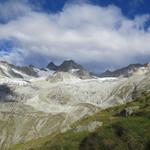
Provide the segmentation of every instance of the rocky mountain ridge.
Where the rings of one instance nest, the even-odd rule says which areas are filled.
[[[0,148],[3,149],[17,143],[23,142],[59,132],[63,132],[69,129],[71,124],[78,120],[94,113],[103,109],[113,106],[126,103],[133,100],[138,96],[144,91],[148,91],[150,88],[150,68],[148,64],[145,68],[141,67],[134,73],[129,77],[117,77],[97,78],[99,77],[91,78],[84,78],[84,80],[78,76],[75,75],[71,72],[73,68],[67,72],[61,71],[56,71],[55,73],[47,72],[49,73],[39,77],[26,78],[28,77],[21,78],[11,76],[0,76],[0,95],[1,93],[0,102]],[[5,73],[11,69],[15,69],[9,66]],[[39,69],[31,67],[38,73]],[[50,70],[45,70],[44,73],[48,71]],[[8,66],[5,63],[4,66]]]
[[[130,76],[140,68],[142,68],[143,66],[143,68],[147,66],[147,62],[146,64],[131,64],[127,66],[120,69],[118,69],[114,71],[107,70],[103,73],[100,74],[99,77],[120,77],[118,76],[129,77]]]
[[[0,61],[0,75],[1,77],[16,78],[25,78],[30,76],[33,77],[38,77],[38,76],[37,72],[32,68],[34,67],[28,66],[21,66],[23,67],[19,66],[16,66],[8,63],[4,61]]]
[[[49,63],[46,68],[39,68],[32,66],[34,65],[24,66],[16,66],[12,64],[10,64],[4,61],[0,61],[0,76],[2,77],[4,76],[10,78],[20,78],[35,77],[39,77],[47,75],[47,76],[50,75],[55,72],[68,72],[82,79],[94,78],[93,77],[93,76],[98,77],[120,77],[118,76],[128,77],[135,73],[134,72],[138,71],[139,68],[143,68],[147,67],[148,64],[131,64],[126,67],[113,71],[107,70],[104,72],[98,75],[91,72],[90,72],[82,66],[74,61],[72,60],[65,60],[62,64],[58,65],[56,65],[52,62]]]
[[[56,65],[52,62],[50,62],[47,66],[47,68],[53,70],[58,71],[62,71],[67,72],[73,69],[84,69],[85,70],[82,66],[76,63],[75,61],[71,60],[66,60],[61,64],[57,66],[58,65]]]
[[[47,66],[48,69],[53,70],[59,72],[68,72],[82,79],[92,78],[92,74],[85,69],[84,67],[79,64],[78,65],[75,61],[71,60],[65,60],[63,63],[58,66],[56,65],[52,62],[50,62]]]

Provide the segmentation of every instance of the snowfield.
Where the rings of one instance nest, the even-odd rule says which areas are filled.
[[[11,84],[16,85],[21,85],[19,86],[24,85],[25,85],[29,83],[29,81],[26,81],[22,79],[13,79],[9,78],[5,77],[7,78],[1,78],[0,80],[0,84],[4,84],[13,85]]]

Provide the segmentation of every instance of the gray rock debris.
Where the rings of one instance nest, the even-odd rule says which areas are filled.
[[[75,132],[80,132],[87,131],[91,132],[95,131],[95,130],[103,125],[103,122],[95,121],[92,122],[88,124],[83,126],[79,126],[72,130]]]

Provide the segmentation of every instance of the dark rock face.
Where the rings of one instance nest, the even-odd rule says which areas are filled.
[[[65,61],[61,64],[62,65],[57,66],[52,62],[49,63],[47,67],[48,69],[53,70],[59,72],[68,72],[82,79],[91,78],[92,76],[88,71],[79,64],[78,65],[75,61],[71,60],[67,60]]]
[[[62,71],[67,72],[72,69],[78,69],[83,70],[81,69],[85,70],[84,69],[83,67],[72,60],[66,60],[68,61],[64,61],[58,68],[59,71]]]
[[[11,89],[11,88],[4,84],[2,85],[0,85],[0,102],[13,102],[14,101],[12,97],[15,95]]]
[[[47,66],[48,69],[56,71],[60,71],[67,72],[71,70],[72,69],[85,69],[83,67],[72,60],[67,60],[63,62],[60,66],[56,66],[53,62],[50,62]]]
[[[58,69],[58,65],[57,67],[53,62],[50,62],[47,66],[48,69],[56,71]]]
[[[100,77],[108,77],[115,76],[112,74],[114,73],[109,70],[105,71],[104,73],[100,74]]]
[[[122,76],[127,77],[131,76],[133,72],[137,71],[140,67],[146,67],[147,65],[148,64],[141,65],[143,64],[132,64],[128,66],[117,70],[116,71],[112,71],[108,70],[105,72],[99,75],[99,77],[117,77]]]

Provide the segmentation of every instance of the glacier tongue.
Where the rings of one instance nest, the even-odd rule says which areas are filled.
[[[108,99],[111,95],[112,90],[124,81],[126,79],[108,78],[104,78],[90,79],[82,80],[67,73],[59,73],[47,78],[39,78],[39,80],[36,80],[25,86],[20,86],[15,92],[19,95],[24,95],[24,100],[26,105],[29,105],[40,111],[52,113],[69,112],[69,113],[76,108],[78,104],[82,103],[94,105],[97,107],[100,107],[102,103]]]

